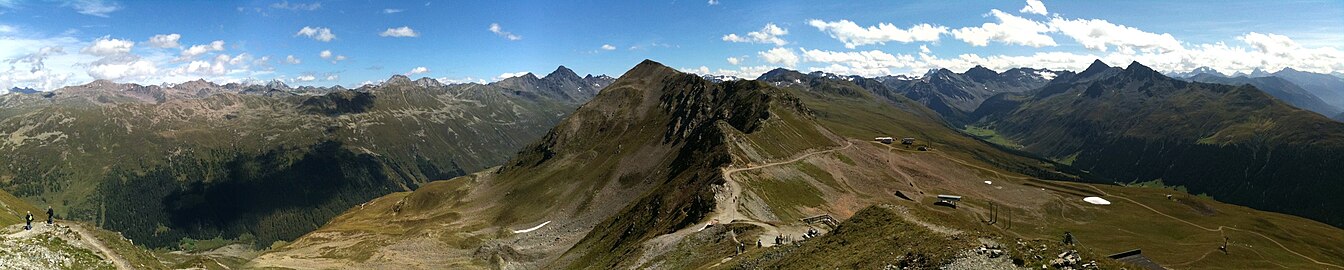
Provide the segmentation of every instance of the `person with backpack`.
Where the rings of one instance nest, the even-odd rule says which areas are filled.
[[[26,214],[26,221],[25,230],[31,230],[32,226],[31,224],[34,219],[34,218],[30,211],[27,211]]]
[[[49,206],[46,213],[48,217],[47,220],[47,224],[50,225],[54,224],[54,211],[52,207],[50,206]]]

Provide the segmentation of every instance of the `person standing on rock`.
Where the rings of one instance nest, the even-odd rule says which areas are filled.
[[[50,206],[49,206],[46,213],[48,217],[47,220],[47,224],[50,225],[54,224],[54,211],[52,207]]]
[[[33,214],[32,216],[31,211],[26,211],[26,223],[25,230],[30,230],[32,227],[32,222],[34,219]]]

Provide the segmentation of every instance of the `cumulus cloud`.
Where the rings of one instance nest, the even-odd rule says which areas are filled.
[[[708,0],[708,5],[716,5],[720,4],[720,1],[718,0]]]
[[[612,45],[608,44],[603,44],[600,48],[600,49],[608,51],[611,51],[616,49],[616,47]]]
[[[1018,11],[1022,13],[1032,14],[1047,15],[1048,13],[1046,8],[1041,0],[1027,0],[1026,4],[1023,8]]]
[[[309,11],[316,10],[321,8],[321,2],[305,3],[291,3],[286,0],[281,2],[271,4],[270,7],[274,9],[281,9],[299,11]]]
[[[519,72],[503,73],[495,78],[498,80],[501,80],[510,78],[519,77],[523,76],[530,73],[530,72],[525,71],[521,71]]]
[[[340,61],[346,60],[346,56],[342,55],[339,55],[335,54],[329,50],[324,50],[319,53],[319,57],[323,59],[327,59],[332,61],[329,61],[334,64],[339,62]]]
[[[767,23],[761,30],[747,33],[745,36],[740,36],[736,34],[732,34],[724,35],[721,39],[724,41],[739,43],[764,43],[773,44],[777,46],[782,46],[789,43],[780,37],[788,34],[788,30],[777,26],[773,23]]]
[[[335,36],[329,28],[321,27],[313,27],[305,26],[296,33],[295,36],[304,36],[320,41],[325,42],[329,42],[337,37]]]
[[[301,60],[293,55],[288,55],[285,60],[286,63],[291,64],[300,64],[301,62]]]
[[[767,51],[759,52],[760,57],[769,63],[783,65],[787,67],[794,67],[799,61],[799,57],[791,50],[780,47],[775,48]]]
[[[993,8],[989,15],[994,17],[1000,22],[996,23],[985,23],[979,27],[968,27],[951,30],[952,35],[956,38],[974,46],[986,46],[992,41],[1007,44],[1036,47],[1057,46],[1056,42],[1045,33],[1053,31],[1052,27],[1046,24],[1016,16]]]
[[[204,54],[211,52],[224,50],[224,41],[220,40],[216,40],[208,44],[194,45],[186,49],[182,50],[181,55],[182,59],[191,59]]]
[[[893,55],[877,50],[846,52],[801,49],[803,53],[803,58],[807,61],[825,64],[828,66],[813,69],[832,73],[871,76],[888,75],[893,73],[892,68],[909,68],[916,58],[910,55]]]
[[[949,32],[947,27],[928,24],[917,24],[905,30],[888,23],[881,23],[875,26],[862,27],[851,21],[845,20],[830,22],[815,20],[809,20],[808,24],[844,43],[846,48],[854,49],[858,46],[874,44],[884,44],[888,42],[896,42],[907,43],[919,41],[924,42],[931,42],[938,41],[941,35]]]
[[[741,63],[741,59],[736,57],[729,57],[725,60],[730,64],[733,65],[737,65]]]
[[[428,68],[422,66],[420,67],[416,67],[412,69],[407,73],[405,74],[408,76],[418,74],[426,73],[430,71]]]
[[[495,34],[508,40],[513,41],[521,40],[522,36],[511,33],[512,32],[503,31],[501,26],[497,23],[491,23],[488,28],[489,31]]]
[[[294,82],[311,82],[316,80],[318,78],[314,75],[310,74],[303,74],[298,76],[297,76],[291,81]]]
[[[420,34],[407,26],[396,28],[388,28],[383,32],[378,35],[385,37],[418,37]]]
[[[179,41],[182,35],[179,34],[174,33],[172,34],[162,34],[153,36],[149,40],[149,44],[154,47],[163,48],[173,48],[180,47]]]
[[[82,53],[97,56],[108,56],[129,53],[135,43],[131,41],[111,38],[107,36],[105,36],[96,40],[89,46],[81,50]]]
[[[143,77],[153,75],[157,73],[158,69],[157,65],[150,61],[141,59],[124,63],[110,63],[94,65],[88,68],[88,74],[92,77],[96,79],[117,80],[126,78]]]
[[[1181,49],[1181,43],[1168,33],[1158,34],[1143,31],[1136,28],[1114,24],[1104,20],[1096,19],[1067,19],[1056,17],[1050,20],[1049,25],[1061,33],[1072,38],[1086,48],[1101,51],[1107,51],[1108,46],[1113,46],[1126,51],[1137,49],[1142,50],[1158,50],[1162,52],[1168,52]]]

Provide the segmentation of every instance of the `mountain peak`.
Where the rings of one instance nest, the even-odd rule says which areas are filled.
[[[976,65],[965,72],[963,74],[975,79],[991,78],[995,76],[999,75],[999,73],[990,69],[984,67],[980,65]]]
[[[399,74],[390,77],[383,85],[408,85],[414,83],[407,76]]]
[[[1130,63],[1130,65],[1125,68],[1125,73],[1131,76],[1148,77],[1152,77],[1161,74],[1154,70],[1136,61]]]
[[[1097,59],[1089,65],[1089,67],[1084,70],[1083,73],[1085,73],[1089,71],[1107,69],[1111,67],[1106,64],[1099,59]]]
[[[552,72],[544,77],[543,79],[554,79],[559,78],[576,79],[582,79],[574,71],[562,65],[557,67],[557,69]]]
[[[646,59],[625,73],[622,77],[633,75],[636,75],[633,77],[640,77],[656,75],[673,74],[678,74],[681,72],[652,60]]]

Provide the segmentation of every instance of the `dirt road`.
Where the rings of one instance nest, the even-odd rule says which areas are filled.
[[[104,245],[104,243],[95,236],[80,225],[75,223],[69,223],[59,222],[58,225],[63,225],[68,227],[79,235],[83,242],[94,248],[107,259],[113,262],[114,265],[120,270],[134,270],[134,267],[118,254]]]

